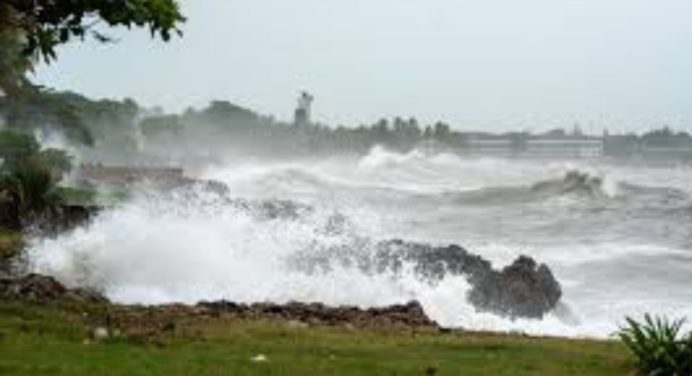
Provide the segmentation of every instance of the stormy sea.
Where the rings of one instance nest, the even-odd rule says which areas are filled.
[[[609,337],[626,316],[649,312],[677,317],[692,316],[692,290],[688,287],[692,266],[692,176],[688,167],[659,167],[625,166],[603,161],[558,161],[460,157],[452,154],[413,151],[401,154],[377,147],[364,156],[338,156],[279,161],[232,159],[188,173],[196,179],[222,182],[228,189],[212,189],[203,185],[163,191],[143,187],[121,204],[104,210],[88,225],[52,238],[33,239],[26,259],[31,270],[56,277],[69,285],[98,288],[115,302],[152,304],[223,299],[238,302],[320,302],[331,305],[381,306],[418,300],[429,317],[446,327],[580,337]],[[457,244],[502,268],[523,254],[549,266],[562,288],[561,304],[541,319],[509,318],[477,310],[467,299],[469,283],[463,275],[450,274],[434,280],[423,278],[406,262],[394,272],[372,273],[347,260],[352,254],[354,260],[373,251],[370,244],[393,239],[443,246]],[[278,215],[258,215],[252,202],[280,202],[271,208]]]

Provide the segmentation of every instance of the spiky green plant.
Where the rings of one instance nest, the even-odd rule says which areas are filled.
[[[626,318],[626,325],[620,328],[618,336],[625,345],[635,356],[638,367],[643,374],[654,376],[692,376],[692,334],[681,336],[681,329],[685,321],[684,319],[675,320],[671,321],[664,317],[656,317],[646,314],[642,323],[629,317]]]
[[[22,220],[30,222],[46,212],[52,210],[60,201],[57,182],[53,173],[43,162],[37,159],[31,158],[19,164],[3,177],[0,183],[4,188],[14,192],[19,199],[19,209]]]

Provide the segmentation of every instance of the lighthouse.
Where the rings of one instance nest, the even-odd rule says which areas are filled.
[[[314,97],[307,92],[303,91],[300,94],[294,116],[294,125],[298,126],[309,125],[311,122],[311,108]]]

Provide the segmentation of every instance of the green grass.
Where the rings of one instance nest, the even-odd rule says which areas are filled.
[[[298,328],[280,322],[244,321],[228,318],[178,326],[174,331],[152,340],[122,337],[99,342],[89,340],[91,329],[84,324],[81,315],[69,314],[57,308],[42,308],[15,302],[0,302],[0,374],[17,375],[311,375],[583,375],[625,375],[633,373],[624,347],[617,342],[606,342],[558,339],[540,339],[516,336],[403,331],[367,330],[327,327]],[[267,355],[268,362],[253,362],[251,358],[259,354]]]

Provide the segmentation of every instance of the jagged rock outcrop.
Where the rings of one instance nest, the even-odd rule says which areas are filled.
[[[331,307],[320,303],[304,303],[292,302],[285,304],[264,303],[242,304],[227,301],[201,302],[194,306],[177,304],[152,306],[135,306],[111,304],[106,298],[95,292],[82,289],[70,289],[51,277],[35,274],[15,277],[0,272],[0,299],[13,299],[41,304],[45,304],[55,301],[91,302],[103,305],[105,317],[90,318],[98,324],[134,329],[134,331],[146,331],[159,332],[166,331],[180,323],[201,321],[226,316],[245,319],[264,319],[284,321],[304,326],[311,325],[344,326],[366,328],[415,328],[419,327],[436,328],[439,326],[427,317],[421,305],[415,301],[405,304],[366,309],[350,306]]]
[[[436,323],[427,317],[420,303],[413,301],[406,304],[389,306],[378,308],[363,309],[350,306],[332,307],[319,303],[303,303],[293,302],[285,304],[259,303],[249,305],[223,301],[198,303],[198,307],[203,308],[206,312],[216,314],[228,313],[247,318],[266,318],[298,322],[309,324],[334,326],[345,325],[351,325],[357,327],[437,327]]]
[[[71,205],[58,205],[46,211],[39,217],[27,226],[33,230],[37,230],[46,235],[56,235],[76,228],[88,224],[90,220],[94,218],[102,208],[95,206]]]
[[[410,268],[420,279],[436,284],[448,275],[460,275],[466,277],[471,287],[466,297],[471,304],[479,311],[488,312],[513,319],[520,318],[529,318],[540,319],[554,308],[560,299],[562,294],[560,285],[546,265],[539,265],[529,256],[521,256],[510,265],[500,270],[494,269],[491,263],[479,255],[473,254],[458,245],[441,246],[397,240],[386,241],[373,244],[363,239],[356,239],[353,243],[299,253],[292,261],[293,267],[311,274],[331,271],[335,266],[359,268],[362,272],[374,275],[388,274],[397,275]]]
[[[540,318],[555,307],[562,294],[560,285],[557,281],[548,267],[544,264],[538,265],[531,257],[521,256],[510,265],[499,271],[491,270],[472,282],[472,288],[468,294],[468,299],[478,310],[491,312],[514,318],[524,317],[529,318]]]
[[[521,256],[500,271],[493,269],[492,264],[478,255],[472,254],[458,245],[452,245],[444,247],[435,247],[427,244],[411,243],[396,240],[379,244],[375,259],[378,271],[387,270],[398,270],[406,263],[411,263],[416,273],[425,279],[436,282],[448,275],[465,275],[471,287],[467,295],[468,300],[478,310],[492,313],[511,318],[541,318],[555,307],[562,294],[561,287],[546,264],[538,265],[531,257]]]
[[[228,203],[240,209],[248,212],[261,220],[270,220],[279,218],[284,219],[297,219],[307,214],[314,212],[314,208],[308,205],[296,201],[275,199],[271,200],[250,200],[237,198],[229,199]]]
[[[69,289],[52,277],[35,274],[30,274],[19,277],[16,277],[8,274],[0,273],[0,299],[14,299],[25,300],[43,303],[60,299],[72,299],[84,301],[99,302],[107,302],[107,299],[98,293],[90,290],[82,289]]]
[[[466,276],[471,286],[467,297],[477,310],[485,311],[512,318],[541,318],[555,307],[562,294],[560,285],[548,267],[544,264],[539,265],[529,256],[520,256],[510,265],[499,271],[494,269],[491,263],[480,256],[472,254],[458,245],[439,247],[417,243],[407,243],[400,240],[395,240],[378,244],[375,260],[376,269],[380,272],[387,270],[398,270],[406,263],[411,263],[419,276],[432,281],[440,281],[446,274]]]

